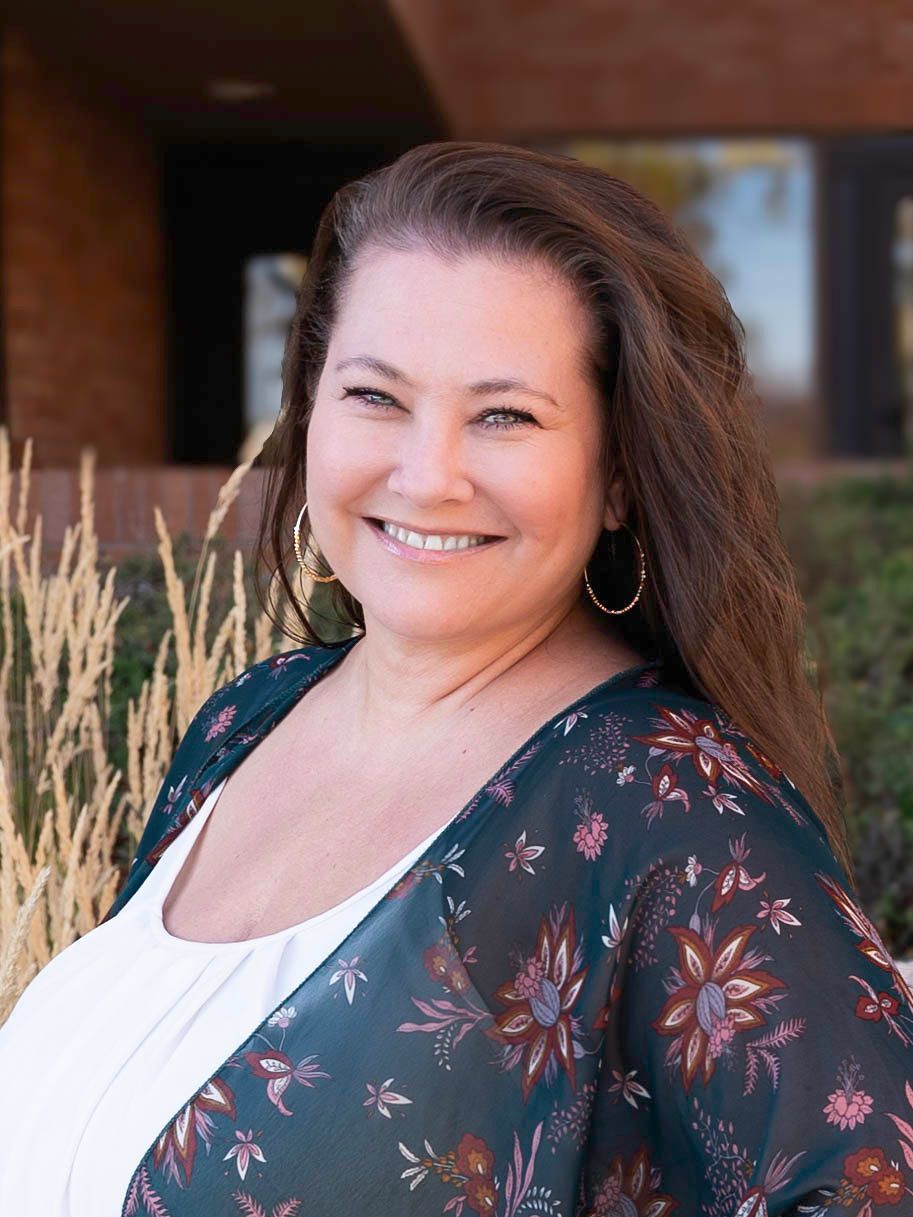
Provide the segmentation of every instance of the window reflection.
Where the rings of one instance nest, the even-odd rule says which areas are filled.
[[[286,337],[295,307],[295,295],[308,260],[297,253],[277,253],[257,256],[247,260],[244,267],[244,440],[238,457],[239,463],[251,459],[259,452],[273,428],[281,406],[281,365]]]
[[[625,140],[575,139],[539,147],[573,156],[628,180],[663,207],[685,233],[698,254],[718,278],[745,330],[746,354],[764,406],[766,421],[777,456],[799,455],[814,450],[816,408],[814,308],[814,178],[812,145],[803,139],[717,139]]]

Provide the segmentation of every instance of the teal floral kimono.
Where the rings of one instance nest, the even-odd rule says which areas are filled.
[[[714,704],[688,695],[656,659],[603,681],[542,725],[499,769],[321,965],[286,997],[174,1114],[134,1169],[120,1217],[392,1217],[489,1214],[493,1217],[757,1217],[762,1214],[913,1215],[913,998],[874,927],[854,899],[817,816],[783,771]],[[297,648],[255,664],[210,696],[187,729],[152,810],[126,882],[103,920],[122,910],[213,789],[351,647],[353,638],[340,645]]]

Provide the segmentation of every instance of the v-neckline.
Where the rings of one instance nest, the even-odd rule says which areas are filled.
[[[300,677],[296,675],[278,692],[233,726],[228,735],[195,771],[188,785],[190,791],[197,790],[205,799],[218,783],[228,778],[266,734],[274,728],[326,674],[337,666],[364,635],[358,634],[337,644],[315,648],[329,653],[317,656],[315,665],[306,667]],[[432,856],[432,863],[441,861],[440,853],[445,837],[457,827],[480,818],[480,807],[502,774],[510,770],[518,759],[565,719],[576,713],[603,693],[621,684],[628,684],[636,677],[652,669],[662,667],[662,657],[656,657],[643,663],[624,669],[594,685],[540,724],[442,826],[438,834],[431,840],[419,861]],[[127,907],[163,856],[164,852],[153,866],[145,863],[146,872],[139,883],[118,908],[118,913]],[[247,738],[252,745],[237,756],[239,748],[232,745],[238,736],[249,732],[255,722],[254,735]],[[386,888],[378,900],[364,915],[367,919],[402,880],[398,879]],[[198,808],[183,822],[169,842],[169,846],[175,843],[197,814]],[[304,647],[289,653],[293,656],[312,648]],[[328,960],[324,960],[315,971],[319,971]],[[407,875],[414,867],[414,862],[407,870]],[[278,712],[271,713],[278,704]],[[192,792],[184,811],[192,799]]]
[[[644,663],[627,668],[596,684],[552,715],[530,734],[443,826],[416,862],[381,891],[360,919],[319,963],[283,997],[195,1089],[158,1131],[140,1157],[128,1182],[120,1217],[124,1217],[133,1178],[166,1130],[203,1088],[211,1082],[282,1006],[292,1003],[296,994],[318,982],[326,970],[345,954],[347,946],[388,899],[391,893],[414,869],[417,864],[426,861],[433,867],[442,864],[452,850],[451,837],[458,831],[465,833],[468,823],[477,829],[484,821],[484,811],[491,812],[495,799],[491,792],[502,774],[509,771],[519,757],[530,751],[565,719],[587,707],[604,693],[620,685],[630,685],[635,678],[652,669],[662,667],[662,658],[656,657]],[[323,676],[340,662],[362,635],[358,635],[330,648],[329,656],[307,671],[291,690],[286,688],[274,698],[270,699],[222,743],[220,760],[205,762],[196,773],[197,780],[212,763],[216,771],[205,789],[209,792],[238,766],[251,749],[245,750],[243,756],[221,769],[223,762],[234,760],[237,750],[229,747],[232,740],[281,700],[282,710],[257,724],[255,746],[298,702]]]
[[[457,832],[464,834],[469,824],[476,828],[482,823],[485,806],[494,803],[493,791],[502,775],[510,771],[520,757],[533,749],[565,719],[580,712],[606,692],[619,685],[626,685],[645,672],[662,666],[662,658],[654,658],[618,672],[594,685],[541,723],[497,768],[455,813],[443,823],[439,831],[429,842],[419,859],[409,865],[405,872],[386,885],[361,919],[329,955],[316,966],[305,980],[310,981],[332,961],[364,921],[371,917],[419,862],[425,863],[433,868],[442,864],[449,854],[453,843],[449,838]],[[250,726],[251,719],[241,723],[222,745],[220,751],[228,750],[228,754],[212,764],[217,771],[202,788],[208,794],[218,782],[228,778],[266,734],[274,728],[326,674],[339,664],[363,635],[357,635],[327,649],[331,653],[306,672],[293,688],[285,688],[256,712],[256,742],[235,762],[223,768],[221,762],[234,759],[235,750],[230,747],[232,739]],[[264,720],[262,716],[278,702],[282,702],[280,711]],[[205,762],[197,774],[197,781],[208,766]],[[374,887],[381,875],[367,886]]]

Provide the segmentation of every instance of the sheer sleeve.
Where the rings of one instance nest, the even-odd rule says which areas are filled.
[[[618,938],[617,964],[605,1016],[606,1034],[585,1170],[582,1212],[593,1217],[618,1213],[718,1217],[794,1214],[913,1217],[913,996],[853,892],[819,822],[803,800],[767,800],[747,792],[728,802],[705,783],[683,778],[683,798],[665,807],[665,819],[644,829],[656,843],[635,883]]]

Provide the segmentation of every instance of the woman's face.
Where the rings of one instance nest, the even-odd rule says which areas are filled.
[[[374,251],[359,261],[330,343],[308,430],[307,496],[315,549],[363,607],[367,631],[376,626],[413,640],[476,639],[482,634],[515,637],[564,615],[581,595],[583,571],[603,527],[616,528],[623,504],[616,486],[607,504],[604,474],[598,462],[602,403],[581,372],[587,318],[572,291],[545,270],[502,265],[480,256],[448,264],[423,248],[407,252]],[[421,533],[500,538],[477,548],[423,550],[383,534],[372,521],[381,518]]]

